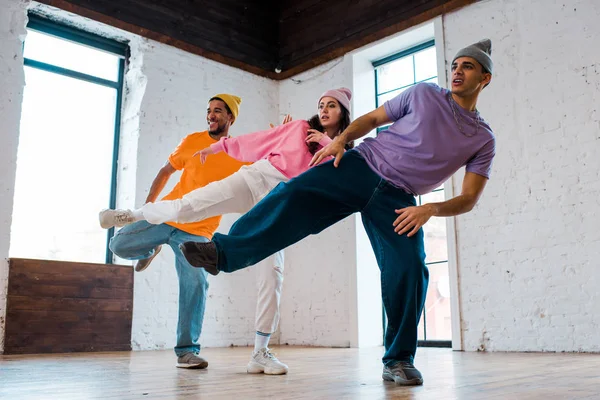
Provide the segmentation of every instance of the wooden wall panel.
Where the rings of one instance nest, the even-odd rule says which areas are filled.
[[[284,2],[280,22],[280,35],[279,60],[287,77],[333,59],[362,46],[434,18],[437,16],[474,2],[475,0],[342,0],[323,2],[312,0],[290,0]]]
[[[5,354],[24,354],[87,351],[110,351],[131,350],[131,334],[133,299],[133,269],[128,266],[94,264],[24,259],[9,259],[9,268],[5,340]]]

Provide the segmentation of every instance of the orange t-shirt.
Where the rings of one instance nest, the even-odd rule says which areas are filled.
[[[217,142],[209,136],[208,131],[192,133],[185,137],[169,157],[169,161],[173,168],[183,171],[179,181],[170,193],[161,199],[168,200],[180,199],[186,194],[196,189],[207,185],[212,182],[221,180],[236,172],[244,165],[251,164],[238,161],[223,152],[208,156],[204,164],[200,162],[200,156],[192,157],[195,153]],[[191,234],[211,238],[218,227],[222,216],[214,216],[201,221],[190,223],[183,223],[167,222],[167,224]]]

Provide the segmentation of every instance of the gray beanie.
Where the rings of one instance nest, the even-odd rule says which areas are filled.
[[[491,58],[492,46],[490,39],[483,39],[483,40],[459,50],[453,60],[453,64],[457,58],[464,57],[470,57],[474,59],[480,63],[483,67],[486,72],[492,73],[493,67],[493,63]]]

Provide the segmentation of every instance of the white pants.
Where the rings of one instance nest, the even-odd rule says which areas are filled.
[[[246,213],[280,183],[289,180],[266,160],[261,160],[249,166],[243,166],[240,170],[226,178],[211,183],[187,194],[180,199],[155,202],[145,204],[140,210],[146,220],[153,224],[172,222],[184,223],[200,221],[213,216],[231,213]],[[279,309],[280,299],[283,282],[284,258],[283,249],[281,251],[257,264],[257,277],[258,297],[256,313],[256,330],[265,333],[273,333],[278,325],[280,313]]]

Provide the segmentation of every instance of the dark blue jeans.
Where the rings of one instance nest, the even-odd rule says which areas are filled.
[[[336,169],[331,161],[313,168],[286,183],[280,184],[253,208],[233,225],[228,235],[216,234],[213,239],[217,247],[219,259],[219,269],[224,272],[231,272],[253,265],[279,250],[299,241],[310,234],[316,234],[355,212],[360,212],[381,272],[382,297],[388,320],[384,343],[386,351],[382,361],[389,366],[401,361],[413,361],[417,344],[417,328],[424,304],[428,281],[428,271],[425,265],[424,243],[422,230],[412,237],[395,233],[392,225],[397,216],[394,210],[415,205],[415,198],[381,178],[369,167],[363,157],[356,151],[348,151]]]

